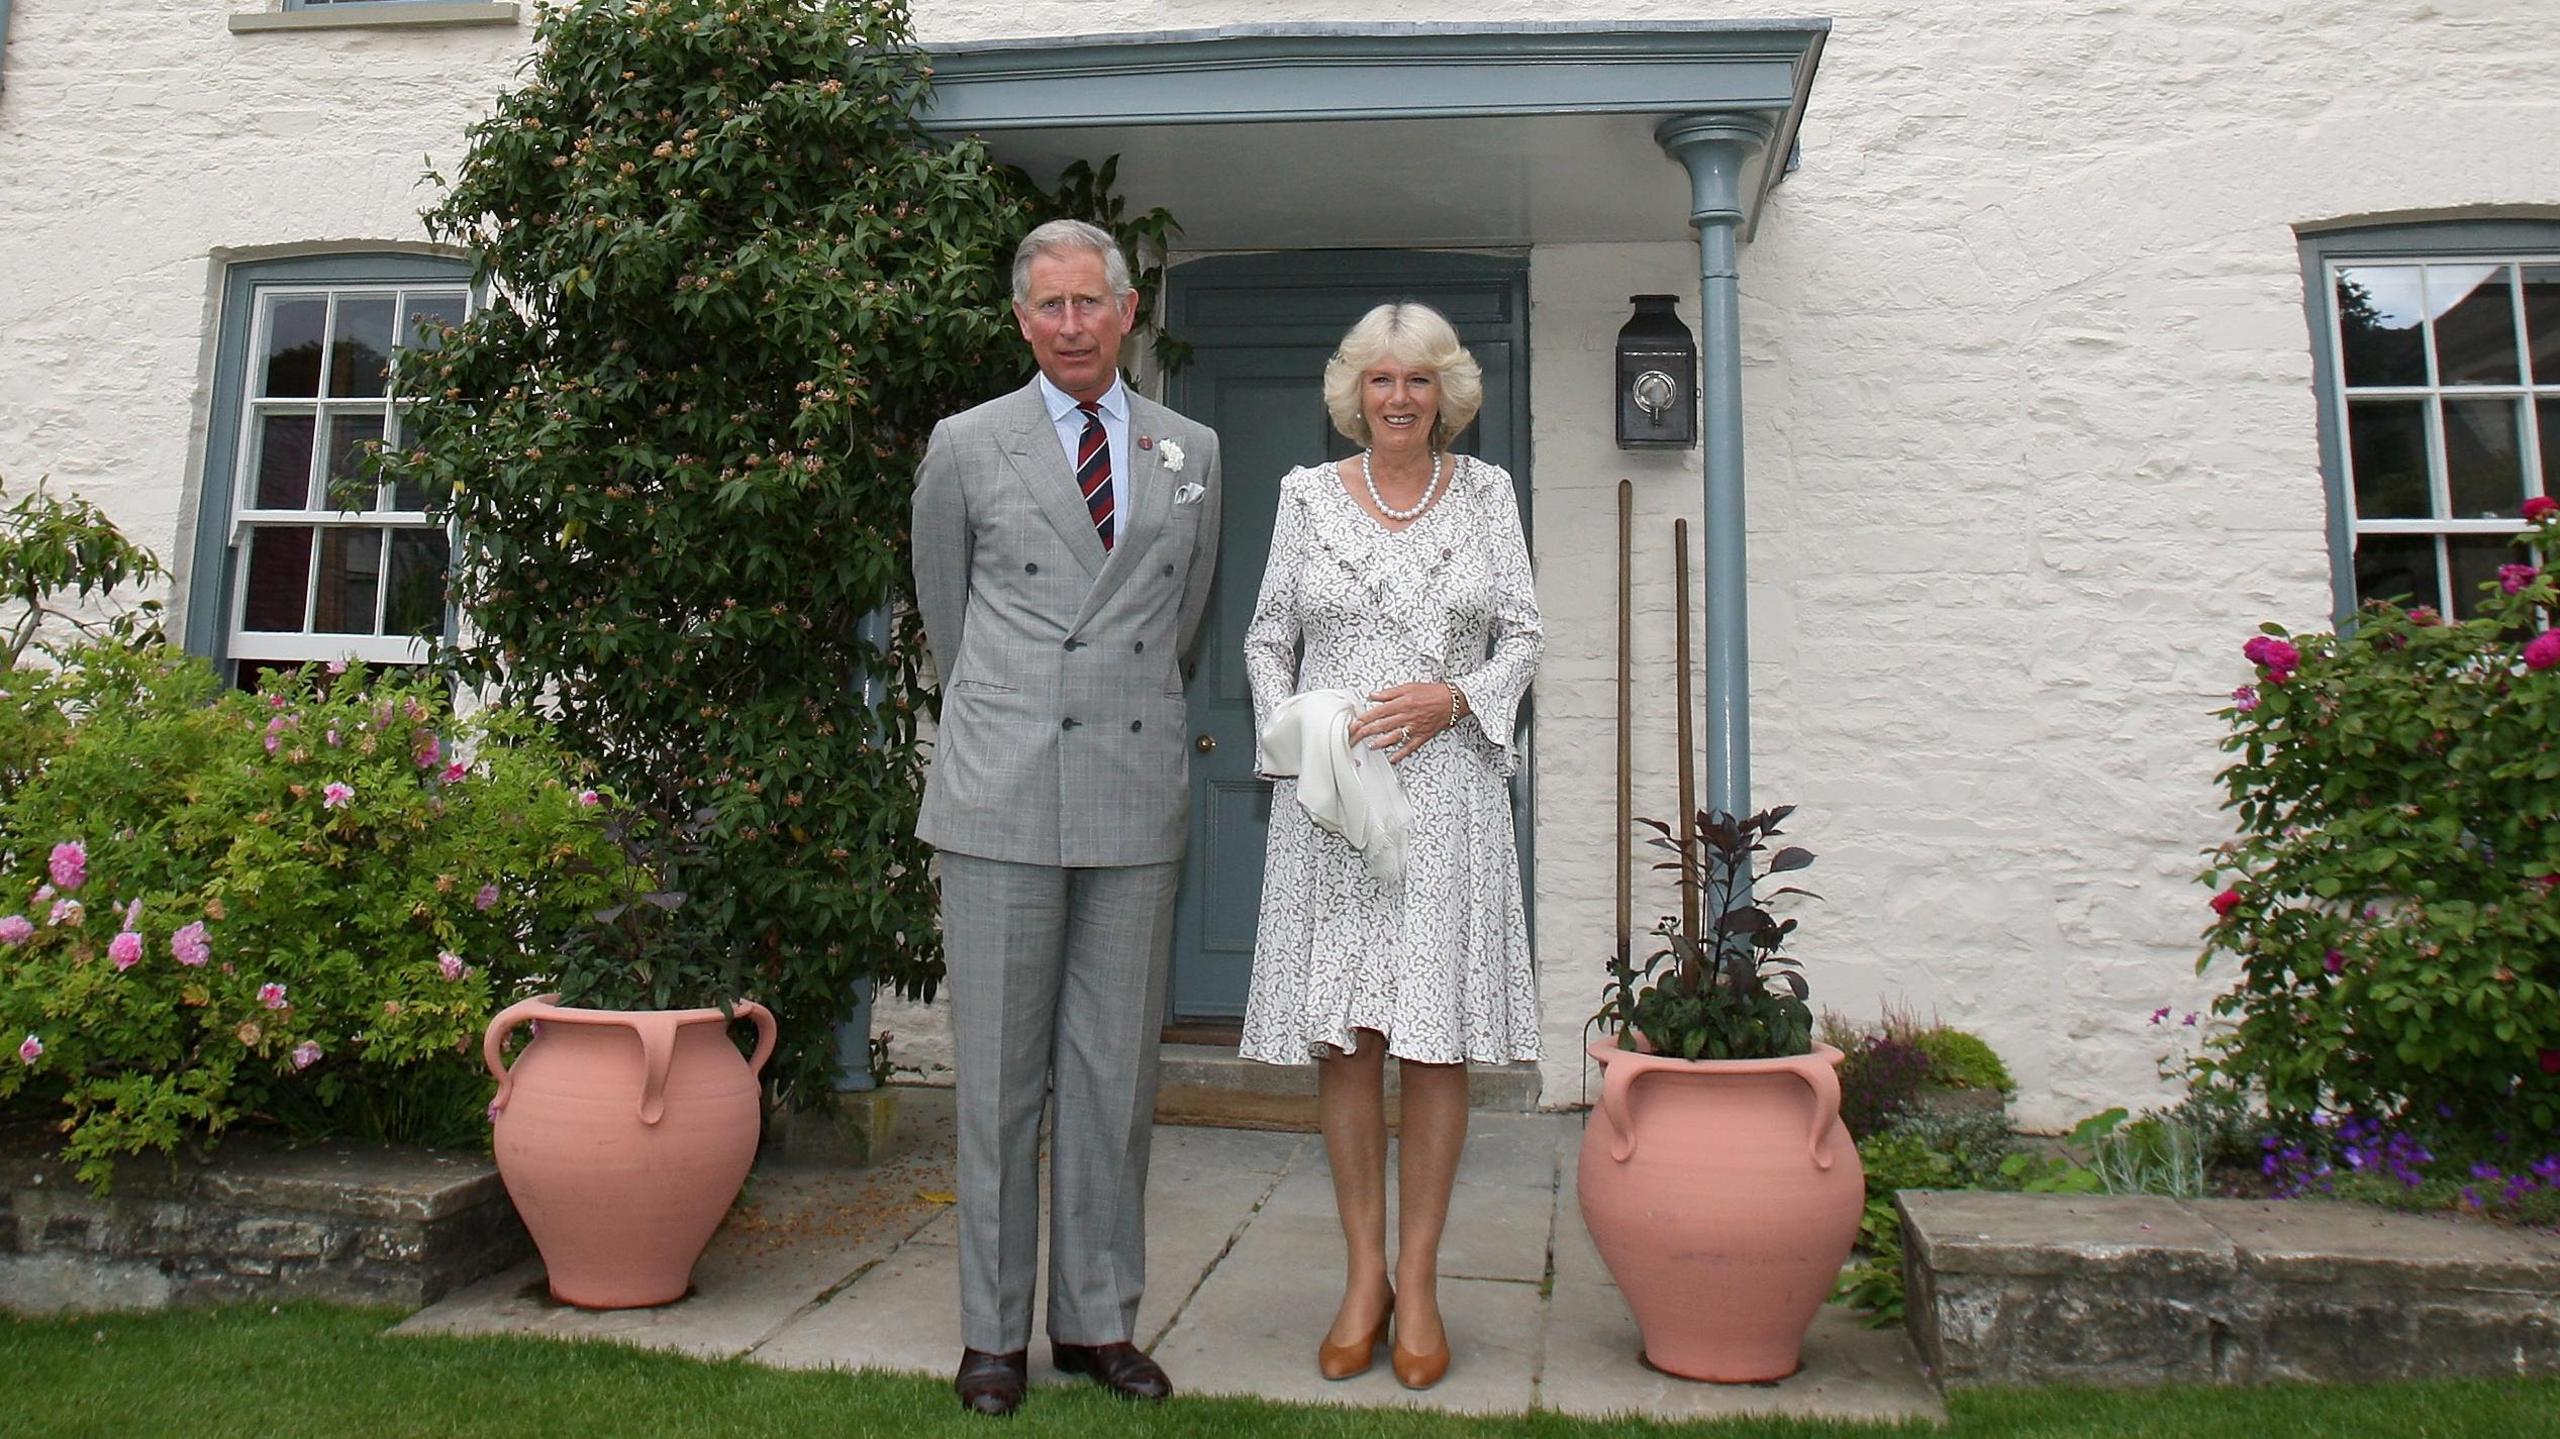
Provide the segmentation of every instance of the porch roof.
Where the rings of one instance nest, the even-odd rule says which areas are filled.
[[[926,123],[938,133],[983,135],[998,157],[1049,181],[1072,161],[1120,157],[1116,183],[1135,208],[1163,205],[1184,228],[1180,247],[1203,250],[1386,246],[1490,247],[1540,243],[1690,239],[1687,175],[1655,140],[1656,126],[1675,117],[1732,116],[1765,124],[1771,138],[1738,177],[1745,235],[1788,164],[1829,21],[1805,20],[1371,25],[1299,24],[971,42],[934,48],[935,91]]]

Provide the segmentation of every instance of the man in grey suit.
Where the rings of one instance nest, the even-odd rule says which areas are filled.
[[[1163,1399],[1171,1390],[1164,1372],[1131,1343],[1144,1279],[1144,1200],[1178,861],[1188,836],[1186,713],[1182,665],[1209,599],[1221,503],[1216,434],[1126,389],[1117,360],[1137,307],[1125,259],[1106,231],[1061,220],[1035,229],[1014,258],[1013,311],[1040,369],[1030,385],[938,424],[919,470],[913,504],[913,559],[919,606],[942,689],[940,723],[918,833],[937,849],[955,1052],[963,1359],[954,1386],[968,1409],[1009,1415],[1023,1400],[1038,1242],[1039,1128],[1046,1092],[1054,1090],[1047,1328],[1056,1365],[1132,1398]]]

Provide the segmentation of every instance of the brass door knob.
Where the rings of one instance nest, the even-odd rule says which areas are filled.
[[[1195,737],[1194,746],[1197,752],[1205,755],[1214,752],[1217,746],[1216,738],[1212,735],[1204,733]]]

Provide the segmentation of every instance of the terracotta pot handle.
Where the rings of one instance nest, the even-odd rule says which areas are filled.
[[[734,1005],[736,1015],[751,1020],[759,1033],[755,1051],[749,1062],[750,1073],[759,1075],[775,1049],[778,1036],[777,1023],[773,1015],[765,1006],[750,1000],[741,1000]]]
[[[1838,1120],[1841,1101],[1841,1085],[1835,1068],[1820,1053],[1791,1057],[1786,1067],[1810,1086],[1814,1092],[1815,1110],[1808,1138],[1808,1157],[1818,1169],[1828,1171],[1837,1161],[1825,1150],[1829,1129]]]
[[[1604,1080],[1598,1108],[1610,1126],[1610,1149],[1613,1160],[1623,1163],[1631,1159],[1636,1147],[1631,1110],[1631,1090],[1636,1079],[1652,1069],[1652,1065],[1641,1065],[1631,1062],[1639,1056],[1633,1051],[1622,1051],[1623,1060],[1603,1065]]]
[[[486,1066],[500,1084],[491,1106],[493,1112],[503,1109],[511,1093],[513,1076],[503,1061],[505,1037],[519,1024],[532,1017],[536,1009],[556,1004],[560,996],[556,992],[531,997],[505,1009],[492,1019],[484,1032],[483,1055]]]

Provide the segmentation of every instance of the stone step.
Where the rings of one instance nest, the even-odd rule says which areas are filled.
[[[1273,1065],[1241,1058],[1230,1044],[1166,1043],[1161,1047],[1156,1117],[1160,1123],[1259,1129],[1313,1131],[1316,1126],[1316,1075],[1314,1065]],[[1534,1064],[1469,1067],[1470,1106],[1483,1112],[1527,1112],[1538,1108],[1541,1078]],[[1395,1123],[1399,1089],[1398,1064],[1385,1068],[1389,1120]]]
[[[2338,1202],[1902,1191],[1907,1327],[1941,1384],[2367,1382],[2464,1376],[2560,1375],[2560,1239],[2517,1226],[2448,1215],[2415,1215]]]

